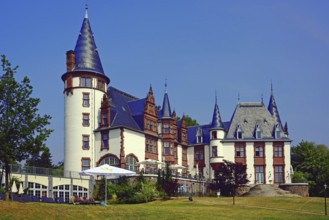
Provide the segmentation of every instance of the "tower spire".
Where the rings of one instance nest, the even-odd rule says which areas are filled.
[[[272,81],[271,84],[271,94],[269,103],[268,107],[268,111],[271,113],[275,120],[278,125],[282,127],[281,119],[280,118],[278,108],[274,97],[273,88]]]
[[[167,93],[167,76],[165,79],[165,93]]]
[[[217,102],[217,93],[216,91],[215,98],[215,105],[213,115],[212,121],[211,128],[222,128],[222,123],[220,114],[219,109]]]
[[[88,5],[86,2],[85,7],[85,14],[84,18],[88,19]]]

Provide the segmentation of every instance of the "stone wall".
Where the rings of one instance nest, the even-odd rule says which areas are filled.
[[[299,195],[303,197],[308,197],[309,195],[309,188],[308,183],[292,183],[290,184],[280,184],[279,187],[280,188],[287,191],[290,191],[291,193]]]

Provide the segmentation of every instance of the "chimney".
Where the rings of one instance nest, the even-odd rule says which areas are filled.
[[[75,54],[73,50],[70,50],[66,52],[66,58],[67,72],[69,72],[73,70],[75,66]]]

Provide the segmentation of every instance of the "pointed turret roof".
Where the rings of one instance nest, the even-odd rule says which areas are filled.
[[[275,120],[277,124],[278,124],[282,127],[281,119],[280,118],[278,108],[276,104],[274,96],[272,84],[271,87],[271,94],[269,103],[268,107],[268,111],[271,113]]]
[[[171,118],[172,116],[170,104],[168,94],[169,93],[165,92],[164,99],[163,98],[163,103],[161,111],[161,118]]]
[[[77,42],[74,50],[75,54],[76,61],[74,70],[72,71],[89,71],[105,75],[103,69],[99,55],[97,49],[94,39],[94,38],[89,21],[88,14],[88,8],[86,7],[85,15]]]
[[[215,129],[213,128],[223,128],[222,125],[222,124],[219,108],[217,102],[217,97],[216,95],[215,104],[213,115],[211,127],[211,128]]]

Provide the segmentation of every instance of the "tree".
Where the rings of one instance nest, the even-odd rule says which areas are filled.
[[[157,182],[157,186],[158,190],[163,192],[168,196],[173,196],[177,195],[178,191],[179,184],[177,179],[173,179],[172,177],[172,173],[168,163],[167,162],[165,170],[160,171],[159,169],[158,173]]]
[[[245,165],[241,163],[234,163],[223,159],[224,163],[221,163],[219,167],[215,171],[215,180],[216,184],[220,189],[222,194],[225,195],[231,195],[233,198],[233,205],[235,205],[235,200],[236,192],[238,188],[243,186],[249,182],[246,172],[246,165]]]
[[[320,145],[315,144],[314,142],[302,141],[296,146],[291,148],[291,161],[293,168],[295,172],[293,178],[293,182],[305,182],[305,178],[309,185],[310,192],[310,196],[319,196],[323,194],[323,187],[325,183],[328,183],[329,179],[329,151],[328,147],[322,144]]]
[[[40,150],[41,152],[34,155],[32,155],[32,157],[27,160],[26,161],[26,165],[29,166],[39,167],[48,168],[53,168],[52,161],[51,157],[52,157],[48,147],[44,146],[43,146],[41,150]]]
[[[191,118],[189,115],[185,115],[186,123],[187,127],[189,127],[199,125],[199,124],[196,120]],[[178,122],[180,120],[182,119],[179,117],[177,117]]]
[[[3,164],[5,169],[5,180],[6,190],[9,190],[8,183],[9,185],[10,164],[23,161],[34,155],[38,154],[44,148],[44,143],[47,139],[52,131],[52,130],[46,128],[51,118],[49,115],[41,116],[38,112],[38,104],[40,103],[40,99],[31,97],[33,88],[28,77],[24,77],[21,82],[17,82],[15,77],[18,67],[12,68],[10,63],[3,54],[1,55],[2,69],[3,73],[0,76],[0,160]]]

